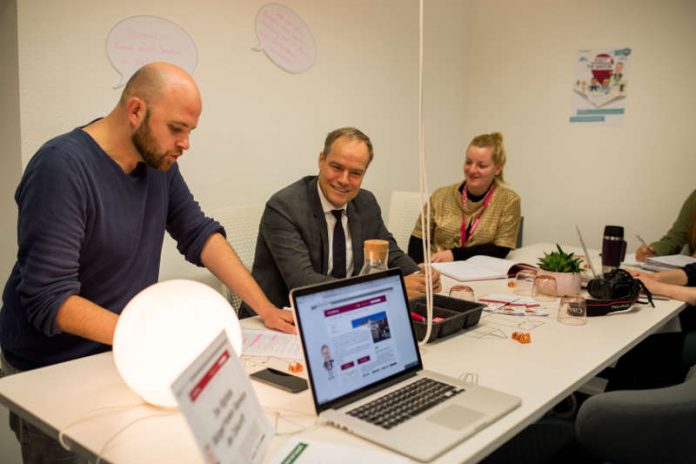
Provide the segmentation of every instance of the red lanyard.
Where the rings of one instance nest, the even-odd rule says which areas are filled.
[[[490,202],[495,189],[495,185],[492,185],[480,209],[480,213],[467,225],[465,216],[462,218],[461,229],[461,234],[462,240],[461,245],[463,246],[473,235],[479,223],[483,213]],[[465,184],[462,193],[462,208],[464,212],[467,204],[467,190]]]

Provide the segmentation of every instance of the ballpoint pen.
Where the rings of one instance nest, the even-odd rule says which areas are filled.
[[[644,241],[640,235],[636,234],[636,238],[638,239],[641,244],[647,248],[649,248],[649,245]]]

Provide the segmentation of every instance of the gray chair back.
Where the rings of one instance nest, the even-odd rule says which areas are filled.
[[[584,448],[596,457],[606,462],[640,464],[692,463],[696,462],[696,449],[692,441],[696,435],[696,376],[692,376],[682,383],[671,387],[643,390],[617,391],[599,394],[591,397],[584,402],[578,413],[576,421],[576,432],[578,440]]]

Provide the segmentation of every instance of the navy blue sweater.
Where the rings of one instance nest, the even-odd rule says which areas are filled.
[[[176,241],[180,252],[191,262],[200,266],[200,253],[208,237],[215,232],[225,233],[219,224],[205,216],[191,194],[176,164],[166,173],[141,165],[128,175],[82,129],[78,128],[51,140],[41,147],[27,166],[15,196],[18,207],[18,258],[3,292],[3,308],[0,312],[0,345],[6,358],[14,367],[24,370],[52,364],[108,350],[108,346],[60,332],[55,323],[56,312],[70,295],[79,295],[115,313],[120,313],[128,301],[138,292],[157,281],[165,228]]]

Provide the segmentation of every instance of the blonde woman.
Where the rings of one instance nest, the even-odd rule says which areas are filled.
[[[467,147],[464,163],[464,180],[438,189],[430,197],[431,209],[430,226],[432,262],[443,262],[466,259],[475,255],[488,255],[498,257],[505,257],[509,251],[515,248],[521,216],[519,196],[503,184],[503,171],[506,161],[506,155],[501,132],[477,135]],[[419,216],[409,242],[408,253],[416,262],[423,262],[421,218]]]

